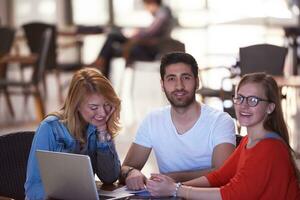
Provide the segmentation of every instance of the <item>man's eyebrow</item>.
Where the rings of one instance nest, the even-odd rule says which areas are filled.
[[[177,75],[173,74],[168,74],[167,76],[166,74],[166,78],[169,77],[173,77]]]
[[[181,74],[181,76],[193,76],[193,74],[189,73],[185,73]]]
[[[194,75],[190,73],[186,72],[179,75],[182,76],[187,76],[194,77]],[[172,77],[176,77],[176,74],[169,74],[165,75],[165,78]]]

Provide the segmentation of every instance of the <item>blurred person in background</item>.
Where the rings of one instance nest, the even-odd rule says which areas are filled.
[[[153,16],[153,21],[148,27],[135,30],[133,34],[129,37],[125,36],[122,32],[118,31],[113,31],[109,33],[105,42],[99,54],[97,59],[90,65],[101,70],[106,77],[109,77],[110,69],[111,65],[111,61],[113,57],[124,57],[126,61],[126,65],[130,64],[130,62],[136,58],[140,60],[145,60],[154,59],[157,54],[159,50],[158,47],[159,41],[165,38],[170,38],[170,35],[175,23],[172,13],[169,7],[162,4],[162,0],[143,0],[144,5],[146,10],[150,12]]]

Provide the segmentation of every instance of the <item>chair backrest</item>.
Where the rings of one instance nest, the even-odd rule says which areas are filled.
[[[55,25],[39,22],[34,22],[23,25],[22,27],[24,31],[27,42],[31,52],[34,53],[39,53],[40,49],[40,42],[43,36],[44,31],[48,29],[52,29],[52,34],[50,42],[49,50],[47,56],[46,68],[52,70],[50,69],[55,69],[57,64],[56,61],[57,56],[56,49],[57,45],[56,44],[57,36],[56,31],[56,27]]]
[[[185,52],[185,44],[179,41],[172,38],[167,38],[162,40],[159,45],[159,54],[162,55],[172,52]]]
[[[7,54],[9,54],[11,48],[14,40],[15,30],[12,29],[8,27],[0,27],[0,59]],[[7,64],[0,64],[0,79],[2,79],[6,77],[7,69]]]
[[[13,43],[15,32],[13,29],[6,27],[0,27],[0,40],[1,38],[0,47],[0,57],[1,57],[9,52]]]
[[[265,72],[272,75],[283,75],[284,68],[284,64],[287,53],[287,48],[273,45],[269,44],[259,44],[257,45],[256,45],[240,48],[239,55],[240,53],[240,61],[239,66],[240,64],[241,75],[248,74],[246,73],[261,72]]]
[[[26,131],[24,132],[20,132],[7,134],[0,137],[0,158],[1,162],[0,167],[0,196],[10,197],[16,199],[24,199],[25,194],[24,189],[24,185],[26,177],[27,163],[32,141],[34,136],[34,131]]]
[[[38,83],[44,78],[44,74],[45,74],[47,60],[49,59],[48,54],[51,42],[53,31],[52,29],[46,29],[42,35],[42,36],[40,39],[40,45],[38,53],[38,58],[37,63],[34,67],[34,70],[32,74],[32,79],[33,83],[37,84]]]

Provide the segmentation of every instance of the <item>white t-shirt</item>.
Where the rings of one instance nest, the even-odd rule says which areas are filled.
[[[171,107],[167,106],[154,111],[147,115],[147,116],[139,127],[134,143],[148,148],[152,148],[154,151],[160,172],[164,173],[180,171],[187,171],[211,168],[211,162],[213,150],[216,145],[223,143],[230,143],[235,145],[235,128],[233,120],[227,113],[216,110],[206,105],[202,104],[200,117],[191,129],[181,135],[178,134],[171,118]]]

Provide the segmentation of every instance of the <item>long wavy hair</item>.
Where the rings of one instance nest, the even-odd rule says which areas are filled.
[[[289,150],[291,158],[296,174],[298,178],[298,182],[300,182],[300,174],[295,162],[294,157],[296,154],[292,148],[291,148],[289,140],[289,134],[287,126],[284,119],[282,110],[281,101],[281,92],[276,82],[273,77],[265,73],[250,73],[252,74],[248,74],[244,75],[238,85],[237,90],[237,92],[240,88],[240,87],[248,83],[252,83],[259,84],[261,85],[268,100],[269,100],[275,104],[275,108],[272,113],[268,114],[268,115],[263,124],[263,126],[266,130],[274,132],[280,136],[286,144]]]
[[[88,124],[82,117],[78,109],[80,104],[84,99],[87,96],[91,94],[102,94],[109,103],[116,108],[108,120],[107,124],[108,130],[112,137],[116,136],[120,129],[120,117],[121,101],[117,95],[110,82],[101,72],[96,69],[92,68],[85,68],[76,72],[73,77],[71,83],[69,87],[68,94],[64,103],[62,107],[59,111],[52,113],[48,115],[54,115],[59,117],[61,121],[65,124],[71,134],[78,140],[82,143],[86,143],[86,129]]]

